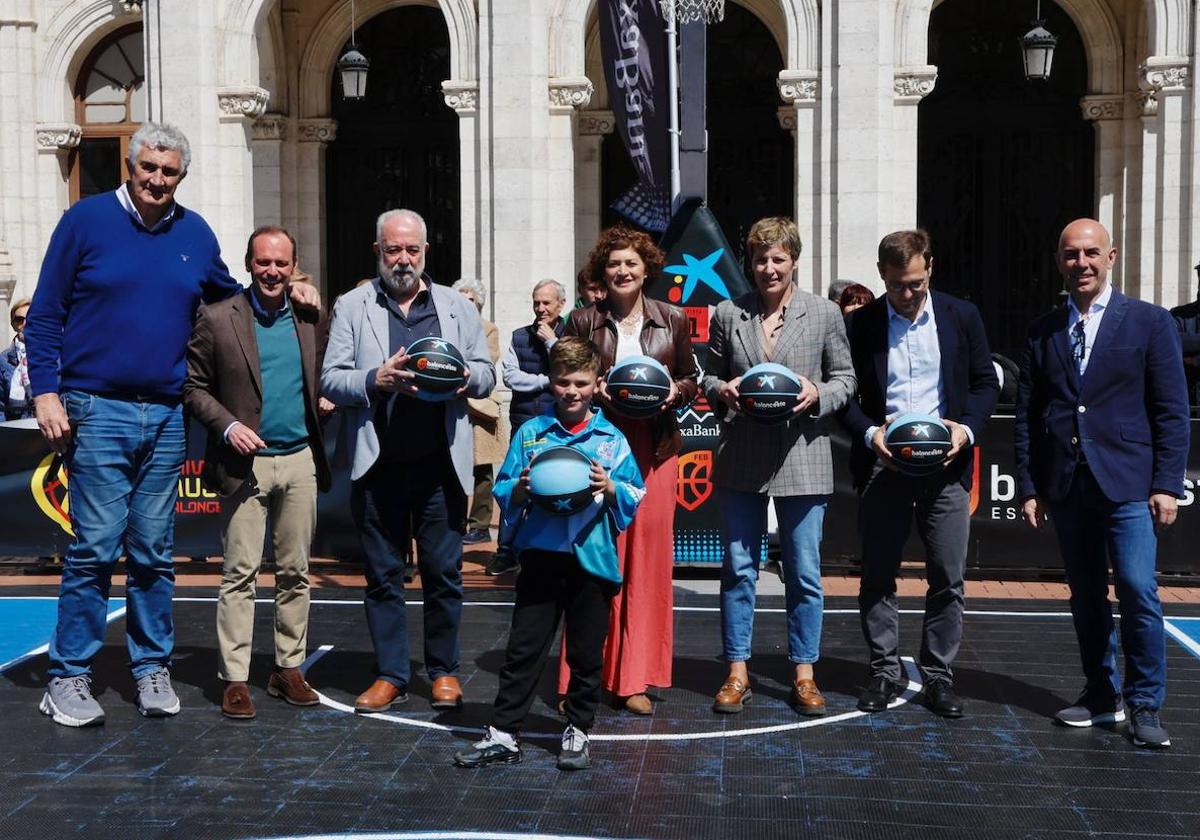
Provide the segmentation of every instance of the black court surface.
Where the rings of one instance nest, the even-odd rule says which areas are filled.
[[[945,721],[922,707],[915,671],[906,702],[872,717],[854,711],[865,674],[865,653],[852,601],[830,598],[817,677],[830,705],[828,718],[799,719],[787,705],[787,665],[781,598],[762,598],[755,628],[754,701],[741,716],[712,715],[711,698],[724,676],[715,596],[677,595],[675,687],[657,692],[654,716],[641,718],[603,706],[592,737],[593,770],[567,775],[553,766],[563,722],[554,714],[552,674],[547,674],[529,722],[523,763],[468,772],[451,766],[451,754],[475,739],[488,718],[510,617],[509,592],[469,593],[461,635],[466,706],[459,712],[433,714],[424,675],[411,686],[409,703],[381,716],[356,716],[348,707],[371,680],[371,649],[357,592],[319,590],[312,609],[308,679],[327,701],[322,706],[297,710],[263,692],[270,665],[270,605],[259,604],[252,680],[258,718],[247,723],[220,717],[212,592],[182,589],[176,606],[177,648],[173,677],[184,711],[172,720],[143,720],[134,709],[118,601],[106,645],[96,664],[95,687],[109,719],[102,728],[75,730],[55,725],[36,711],[45,680],[46,656],[19,657],[0,674],[0,838],[278,838],[289,837],[452,838],[720,838],[1188,838],[1200,838],[1200,659],[1195,605],[1167,611],[1178,619],[1169,644],[1169,699],[1163,717],[1174,746],[1157,754],[1133,748],[1123,727],[1073,731],[1050,724],[1052,712],[1073,700],[1081,683],[1071,622],[1058,603],[971,602],[956,683],[968,706],[965,719]],[[54,602],[0,598],[0,620],[9,615],[3,652],[39,640]],[[920,616],[906,612],[901,629],[906,653],[917,652]],[[420,606],[412,606],[412,622],[419,629]]]

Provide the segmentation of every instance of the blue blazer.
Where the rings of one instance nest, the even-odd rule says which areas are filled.
[[[946,405],[945,418],[967,425],[979,441],[999,395],[999,383],[993,367],[984,325],[977,308],[970,303],[934,289],[931,298],[937,327],[943,386]],[[850,401],[843,413],[843,422],[852,435],[851,469],[856,487],[866,486],[877,458],[874,451],[867,448],[863,439],[868,428],[885,422],[888,351],[888,313],[885,296],[850,314],[847,329],[859,395]],[[973,451],[968,446],[948,468],[948,475],[970,491],[973,475]]]
[[[1104,315],[1083,378],[1072,356],[1068,331],[1069,309],[1065,304],[1038,319],[1030,326],[1020,380],[1014,434],[1018,488],[1022,500],[1038,495],[1053,503],[1065,501],[1081,452],[1104,495],[1112,502],[1144,501],[1155,492],[1184,497],[1183,483],[1190,438],[1188,400],[1178,332],[1169,312],[1159,306],[1133,299],[1114,290]]]

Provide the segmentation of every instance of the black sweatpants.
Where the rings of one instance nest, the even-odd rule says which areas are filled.
[[[494,702],[494,727],[508,733],[519,734],[533,700],[537,684],[545,667],[560,617],[565,616],[567,660],[571,673],[565,704],[566,717],[571,724],[586,732],[592,727],[600,699],[604,641],[607,633],[610,601],[619,586],[586,573],[571,554],[526,549],[520,555],[521,568],[516,584],[516,600],[497,697]]]

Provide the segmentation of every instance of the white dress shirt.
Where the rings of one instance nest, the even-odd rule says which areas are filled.
[[[124,182],[116,191],[117,199],[122,206],[134,219],[137,223],[148,231],[153,232],[164,226],[174,217],[176,205],[173,200],[167,210],[157,223],[152,226],[147,226],[133,201],[128,189],[128,182]]]
[[[1068,296],[1068,343],[1070,347],[1072,332],[1079,321],[1083,320],[1085,340],[1084,351],[1081,359],[1077,361],[1080,377],[1085,373],[1100,327],[1103,316],[1111,300],[1112,292],[1112,285],[1106,282],[1104,290],[1091,304],[1086,315],[1079,311],[1073,298]]]

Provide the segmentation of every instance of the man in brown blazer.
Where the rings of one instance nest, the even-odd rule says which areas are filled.
[[[270,514],[275,558],[275,669],[268,680],[267,693],[296,705],[314,705],[320,701],[298,668],[305,659],[309,608],[308,560],[315,522],[317,492],[329,489],[330,472],[322,441],[318,399],[320,372],[327,336],[327,320],[321,313],[289,307],[288,288],[296,268],[296,240],[284,228],[269,226],[255,230],[247,244],[246,267],[253,280],[247,292],[201,309],[188,349],[188,375],[184,388],[184,404],[208,428],[203,481],[224,498],[230,513],[223,536],[224,566],[217,611],[220,678],[225,681],[221,713],[232,719],[252,719],[256,713],[248,689],[256,577],[261,564],[266,520]]]

